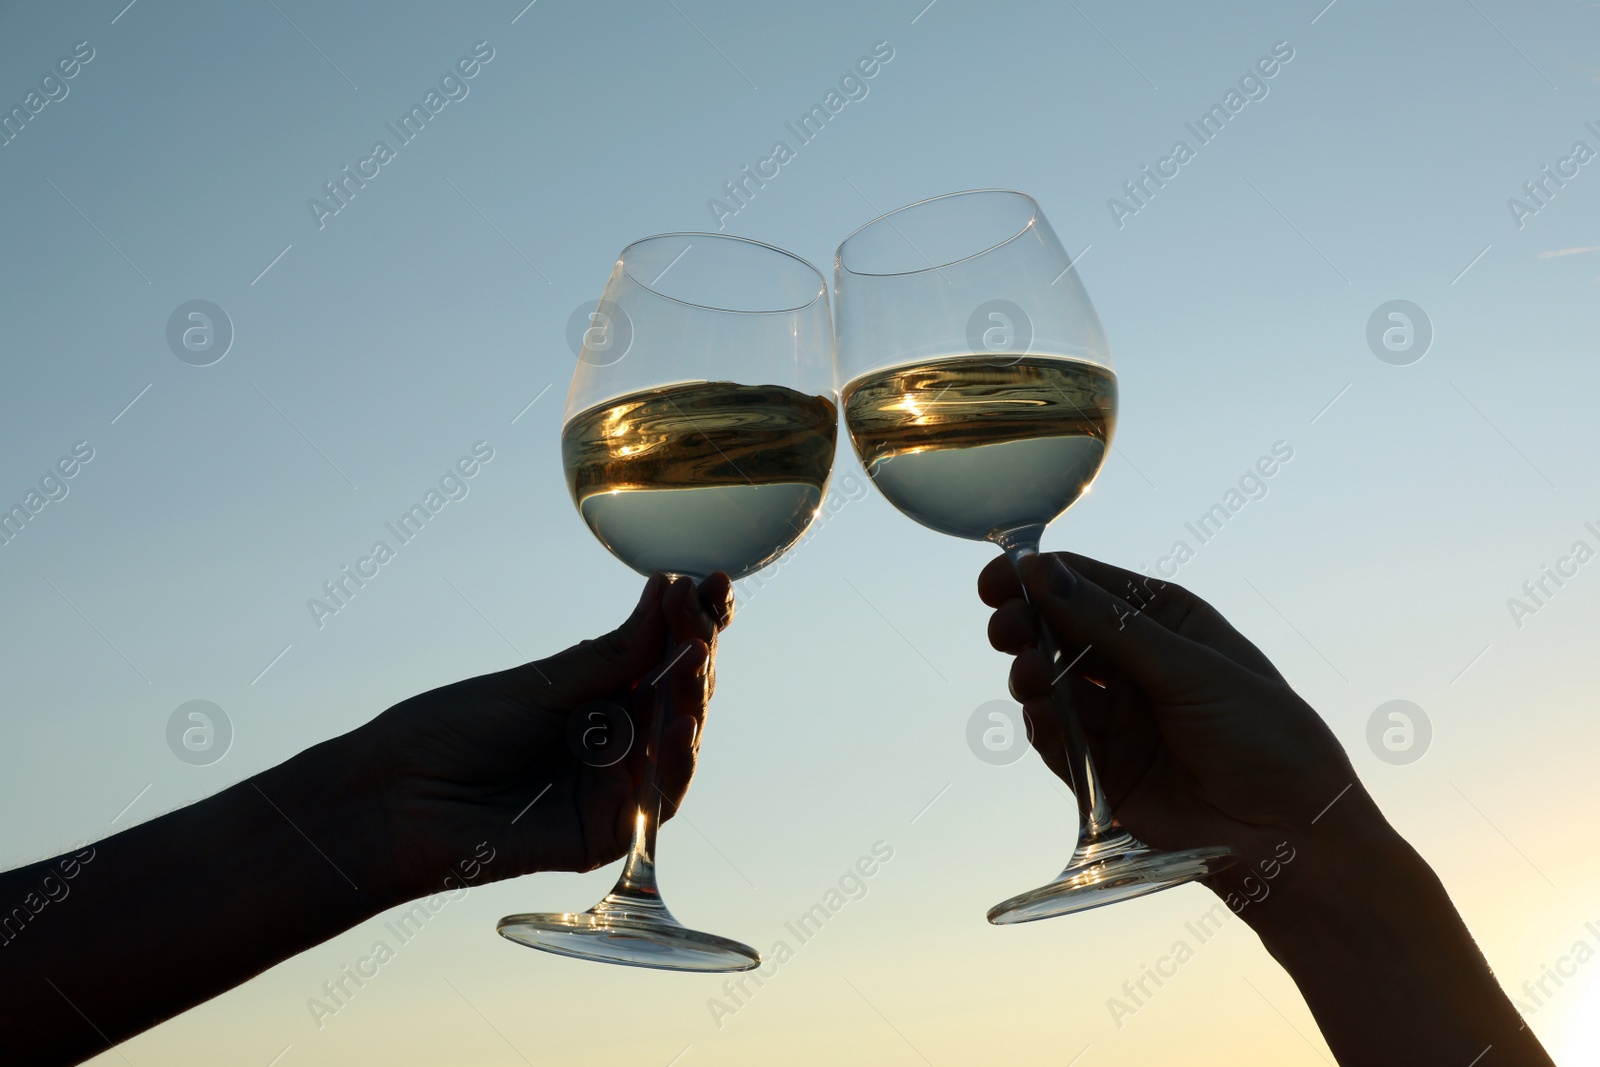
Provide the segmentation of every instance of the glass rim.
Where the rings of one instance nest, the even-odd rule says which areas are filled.
[[[1042,214],[1038,201],[1031,195],[1015,189],[996,187],[956,191],[925,198],[881,214],[852,231],[837,247],[835,257],[835,269],[858,277],[905,277],[938,271],[972,260],[995,251],[1016,240],[1037,224]],[[906,271],[874,272],[857,270],[845,264],[845,250],[852,240],[868,229],[888,220],[894,216],[936,201],[985,194],[1002,194],[1022,199],[1030,208],[1029,218],[1022,226],[1005,238],[976,252],[939,264]]]
[[[696,231],[674,231],[644,237],[629,243],[618,253],[617,262],[625,275],[634,285],[656,296],[682,306],[727,314],[746,315],[773,315],[792,314],[810,309],[826,297],[828,290],[827,280],[815,266],[799,255],[766,242],[731,234]],[[738,242],[774,252],[793,261],[808,270],[817,279],[818,287],[815,296],[803,303],[790,307],[754,310],[726,308],[686,300],[658,290],[634,274],[628,262],[628,253],[634,249],[651,242],[673,237],[714,239]]]

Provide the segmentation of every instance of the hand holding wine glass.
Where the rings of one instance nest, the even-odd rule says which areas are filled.
[[[1140,839],[1159,849],[1178,850],[1216,842],[1231,847],[1241,858],[1240,871],[1247,874],[1259,864],[1306,845],[1315,818],[1337,799],[1343,811],[1382,821],[1338,741],[1322,719],[1291,689],[1268,659],[1211,606],[1183,588],[1073,553],[1034,556],[1019,571],[1003,556],[986,565],[978,579],[979,596],[993,609],[988,638],[996,649],[1013,656],[1009,690],[1023,706],[1033,746],[1058,777],[1072,779],[1053,705],[1053,670],[1038,647],[1041,617],[1061,642],[1086,650],[1063,679],[1085,730],[1091,752],[1119,821]],[[1235,880],[1223,873],[1208,880],[1216,889]],[[1348,824],[1344,818],[1327,820],[1327,829]]]
[[[650,237],[623,249],[599,303],[572,381],[562,435],[562,455],[573,503],[594,536],[622,561],[642,573],[662,572],[693,583],[720,572],[736,580],[773,562],[799,540],[820,508],[831,472],[837,433],[832,335],[825,282],[812,265],[770,245],[722,234],[688,233]],[[497,927],[506,938],[552,953],[626,965],[706,972],[747,970],[760,964],[759,953],[738,941],[683,927],[666,908],[656,883],[656,837],[663,797],[656,760],[663,739],[654,733],[642,739],[651,756],[638,789],[627,862],[614,889],[585,913],[529,913],[506,916]],[[671,685],[656,685],[655,728],[673,721]],[[669,642],[663,652],[661,677],[672,670],[679,650]]]
[[[475,842],[485,840],[496,856],[486,876],[497,879],[539,871],[589,871],[625,854],[634,823],[634,798],[647,770],[646,745],[631,737],[598,736],[618,724],[607,722],[591,728],[597,736],[575,740],[571,720],[599,702],[628,707],[634,721],[649,724],[649,679],[658,673],[663,645],[681,650],[666,681],[674,688],[673,718],[662,727],[660,786],[668,819],[688,788],[712,690],[717,636],[733,617],[731,584],[719,573],[696,587],[685,578],[672,583],[658,575],[648,580],[632,613],[618,628],[544,659],[440,687],[402,701],[354,734],[366,752],[356,763],[356,776],[373,780],[370,793],[383,801],[381,825],[404,837],[393,846],[374,850],[390,862],[367,878],[396,901],[436,889],[442,871],[450,871]]]
[[[1068,671],[1065,683],[1118,816],[1138,838],[1162,849],[1182,850],[1220,841],[1240,857],[1239,865],[1205,879],[1294,979],[1340,1064],[1498,1063],[1549,1067],[1551,1060],[1505,995],[1434,871],[1385,819],[1327,724],[1286,682],[1264,654],[1207,603],[1182,588],[1075,554],[1036,555],[1017,570],[1005,556],[992,561],[978,577],[979,595],[991,607],[990,642],[1014,657],[1010,688],[1025,710],[1036,748],[1050,768],[1070,784],[1075,767],[1061,755],[1051,666],[1040,649],[1040,616],[1061,642],[1089,649]]]
[[[1033,198],[1008,190],[980,190],[939,196],[892,212],[862,227],[841,244],[836,257],[839,359],[849,378],[841,393],[851,439],[869,476],[890,502],[917,522],[946,534],[994,543],[1018,570],[1037,554],[1044,529],[1085,493],[1104,462],[1115,426],[1118,391],[1104,332],[1065,251]],[[1071,859],[1055,881],[997,904],[989,913],[991,923],[1018,923],[1079,911],[1157,891],[1216,872],[1234,861],[1228,847],[1210,843],[1167,854],[1150,848],[1117,823],[1067,690],[1057,686],[1058,740],[1080,808],[1081,830]],[[1035,637],[1053,678],[1064,675],[1081,648],[1065,648],[1061,659],[1048,626]]]
[[[398,904],[425,898],[426,915],[467,887],[538,871],[589,869],[622,856],[635,824],[638,790],[650,763],[643,743],[600,759],[572,743],[570,724],[597,700],[634,702],[635,719],[648,727],[650,686],[668,640],[683,652],[669,673],[673,716],[658,736],[663,817],[670,817],[688,786],[711,688],[717,636],[731,618],[730,584],[723,574],[699,584],[650,579],[632,613],[616,629],[539,660],[433,689],[402,701],[350,732],[325,740],[218,793],[128,828],[59,858],[0,872],[0,896],[19,902],[45,885],[68,889],[19,934],[15,923],[5,932],[0,977],[10,1011],[0,1036],[2,1063],[65,1064],[88,1058]],[[319,998],[320,1010],[333,1011],[341,1001]]]

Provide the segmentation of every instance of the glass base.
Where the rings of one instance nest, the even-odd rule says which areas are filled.
[[[1067,868],[1051,883],[1007,899],[989,910],[987,920],[996,925],[1016,924],[1084,911],[1153,893],[1213,874],[1231,866],[1238,857],[1225,846],[1214,846],[1167,853],[1149,848],[1118,827],[1106,835],[1082,838]]]
[[[563,956],[622,965],[691,972],[738,972],[758,967],[762,959],[757,951],[737,941],[683,927],[657,899],[614,891],[586,913],[536,913],[509,915],[498,922],[497,931],[511,941]]]

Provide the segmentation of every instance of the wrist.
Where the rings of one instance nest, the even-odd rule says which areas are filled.
[[[1500,1062],[1549,1063],[1498,984],[1436,873],[1384,818],[1359,785],[1295,844],[1294,879],[1284,878],[1267,898],[1240,914],[1295,982],[1339,1062],[1393,1064],[1477,1062],[1491,1046]]]
[[[1433,870],[1385,819],[1365,792],[1353,798],[1343,817],[1306,835],[1288,837],[1296,858],[1286,865],[1286,876],[1267,901],[1244,911],[1240,917],[1253,928],[1270,952],[1287,967],[1294,958],[1327,960],[1330,956],[1360,952],[1379,946],[1395,947],[1394,938],[1416,930],[1413,910],[1434,908],[1449,901]]]
[[[348,897],[355,922],[410,898],[394,864],[380,771],[364,730],[359,729],[313,746],[240,785],[276,814],[297,836],[304,838],[308,862],[318,864],[355,895]]]

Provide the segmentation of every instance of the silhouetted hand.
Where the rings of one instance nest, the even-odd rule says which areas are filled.
[[[622,856],[628,842],[651,735],[651,682],[667,663],[673,710],[660,741],[663,817],[671,816],[687,788],[712,687],[715,640],[732,615],[731,584],[724,574],[700,584],[651,578],[631,616],[617,630],[543,660],[446,686],[402,702],[356,730],[320,743],[230,788],[64,856],[0,873],[0,900],[45,899],[23,929],[1,930],[0,981],[8,1008],[7,1026],[0,1027],[0,1063],[71,1064],[139,1032],[397,904],[428,896],[423,918],[442,907],[448,891],[539,870],[587,870]],[[619,758],[568,742],[568,724],[590,700],[613,700],[631,714],[634,735]],[[151,981],[151,963],[181,961]]]
[[[652,724],[652,680],[670,660],[673,717],[663,731],[660,776],[664,819],[674,814],[692,776],[705,710],[713,689],[716,636],[732,617],[731,583],[719,573],[697,587],[688,579],[651,578],[631,616],[614,631],[539,661],[432,690],[398,704],[352,735],[370,782],[361,792],[380,799],[382,835],[392,847],[365,853],[392,856],[395,868],[368,873],[377,883],[396,885],[401,897],[431,891],[485,840],[496,857],[484,872],[491,881],[539,870],[587,871],[621,857],[629,842]],[[601,698],[626,710],[633,726],[596,719],[591,729],[605,735],[606,748],[569,742],[569,719],[578,708]]]
[[[1220,844],[1236,850],[1240,863],[1205,880],[1261,938],[1264,946],[1295,980],[1341,1064],[1477,1063],[1549,1066],[1550,1061],[1505,996],[1433,871],[1387,822],[1362,785],[1336,737],[1258,650],[1205,602],[1179,587],[1074,554],[1030,557],[1024,565],[1028,602],[1010,562],[1002,556],[979,575],[979,595],[991,606],[990,641],[1014,657],[1010,688],[1025,710],[1033,743],[1054,772],[1071,783],[1051,691],[1053,668],[1038,649],[1037,607],[1059,644],[1068,686],[1116,817],[1136,838],[1165,851]]]
[[[1236,849],[1247,865],[1273,855],[1278,843],[1303,836],[1319,813],[1357,779],[1343,749],[1319,716],[1293,692],[1265,656],[1206,602],[1181,587],[1080,556],[1062,554],[1035,556],[1025,564],[1031,608],[1010,562],[1002,556],[984,569],[979,580],[980,597],[995,609],[988,628],[993,647],[1017,656],[1010,673],[1011,692],[1023,705],[1034,746],[1056,774],[1071,783],[1051,691],[1052,669],[1037,648],[1037,606],[1060,643],[1063,662],[1077,661],[1066,679],[1116,816],[1136,837],[1164,851],[1221,843]],[[1338,803],[1370,803],[1357,783]]]

